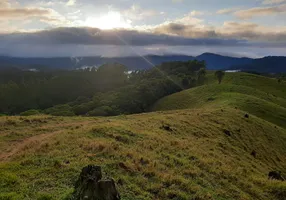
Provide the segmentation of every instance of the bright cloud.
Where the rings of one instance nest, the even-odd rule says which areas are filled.
[[[165,14],[164,13],[149,9],[143,9],[138,5],[132,5],[129,9],[122,11],[122,15],[132,20],[140,20],[152,17],[156,17],[154,16],[159,15]]]
[[[69,1],[65,4],[68,6],[74,6],[76,4],[76,0],[67,0]]]
[[[86,22],[85,20],[85,25],[90,27],[94,27],[102,29],[106,29],[123,28],[129,28],[133,27],[131,25],[132,21],[130,20],[125,20],[122,15],[118,12],[113,11],[109,11],[108,13],[103,15],[99,17],[93,17],[87,18]]]

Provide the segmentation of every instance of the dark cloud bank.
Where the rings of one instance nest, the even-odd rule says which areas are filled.
[[[44,56],[68,56],[101,55],[109,55],[114,56],[124,54],[131,54],[134,49],[140,54],[147,54],[149,49],[157,49],[158,51],[162,51],[162,46],[172,48],[193,46],[197,49],[200,48],[224,48],[228,47],[233,48],[244,48],[248,47],[267,48],[277,48],[286,47],[285,41],[279,42],[275,41],[271,42],[254,42],[250,40],[225,37],[212,31],[208,33],[205,32],[200,34],[199,30],[193,30],[189,27],[181,26],[176,26],[175,24],[171,24],[165,27],[160,27],[151,32],[141,32],[133,30],[102,30],[95,28],[82,27],[74,28],[59,28],[27,33],[22,33],[0,34],[0,54],[14,56],[27,56],[31,57]],[[174,36],[173,32],[176,33],[183,36]],[[191,33],[196,35],[187,35]],[[89,51],[85,55],[85,51]],[[123,53],[120,51],[127,51]],[[162,34],[166,32],[168,34]]]
[[[197,45],[238,45],[245,44],[246,41],[233,39],[211,38],[191,38],[152,33],[135,31],[133,30],[102,30],[95,28],[55,28],[57,29],[46,30],[37,32],[29,33],[22,33],[4,34],[0,36],[1,43],[12,44],[68,44],[91,45],[126,45],[137,46],[160,45],[180,46]]]

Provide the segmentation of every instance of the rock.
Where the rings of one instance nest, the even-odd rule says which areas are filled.
[[[163,125],[161,128],[167,131],[173,132],[172,131],[174,130],[168,125]]]
[[[255,150],[254,149],[251,153],[251,154],[255,159],[257,154]]]
[[[214,101],[216,99],[213,97],[211,97],[206,100],[208,101]]]
[[[231,136],[231,134],[229,130],[224,129],[223,131],[226,135]]]
[[[149,161],[142,158],[140,160],[141,165],[145,165],[149,164]]]
[[[83,168],[79,178],[76,183],[75,186],[75,190],[73,194],[72,200],[119,200],[120,196],[116,188],[115,183],[113,179],[105,180],[100,180],[102,179],[102,175],[101,168],[100,166],[89,165],[89,166]]]
[[[132,172],[132,170],[122,162],[120,162],[119,164],[118,162],[118,167],[126,171],[127,172]]]
[[[121,185],[121,187],[124,183],[125,182],[121,179],[120,178],[117,182],[117,184]]]
[[[120,197],[115,185],[115,181],[112,179],[108,180],[101,180],[98,182],[99,186],[99,192],[98,190],[99,195],[97,195],[101,198],[96,198],[93,200],[97,199],[104,200],[119,200],[120,198]]]
[[[282,176],[280,171],[271,171],[270,173],[269,171],[268,177],[269,179],[273,179],[283,181],[285,180]]]

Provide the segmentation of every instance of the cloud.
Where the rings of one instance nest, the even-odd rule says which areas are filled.
[[[241,10],[234,13],[234,15],[238,17],[238,18],[245,19],[249,19],[258,16],[265,16],[277,14],[285,14],[286,12],[286,4],[283,4],[283,5],[268,7],[257,7],[245,10]]]
[[[225,22],[223,26],[219,28],[199,28],[194,25],[188,25],[172,23],[159,26],[148,32],[122,29],[112,30],[101,30],[96,28],[78,27],[66,27],[27,33],[4,34],[0,35],[0,43],[10,45],[24,44],[39,45],[104,45],[127,46],[143,46],[156,45],[179,46],[198,46],[202,45],[213,46],[245,46],[256,43],[259,44],[267,44],[269,46],[286,46],[286,27],[276,32],[274,28],[260,26],[256,24],[252,23]]]
[[[217,35],[214,30],[210,30],[206,28],[200,28],[195,26],[197,25],[187,25],[176,23],[171,23],[167,24],[164,24],[159,26],[154,29],[154,32],[160,34],[165,34],[177,36],[181,36],[189,38],[217,38]]]
[[[175,19],[171,21],[167,21],[161,24],[147,28],[148,31],[151,32],[158,34],[164,34],[183,37],[192,38],[214,38],[216,37],[213,30],[207,30],[208,28],[202,23],[205,22],[201,19],[194,17],[194,15],[201,15],[204,13],[196,11],[193,11],[189,13],[180,18]]]
[[[152,17],[159,15],[161,15],[165,13],[163,12],[159,12],[154,10],[146,9],[142,9],[139,5],[135,5],[135,4],[128,9],[121,12],[123,16],[131,20],[141,20]]]
[[[46,45],[44,44],[52,45],[50,44],[73,45],[109,45],[124,46],[128,45],[133,46],[164,45],[176,46],[199,45],[238,45],[241,41],[233,39],[202,38],[190,38],[167,35],[168,34],[158,34],[154,33],[142,32],[131,30],[102,30],[95,28],[86,28],[80,27],[78,28],[59,28],[31,33],[24,33],[4,34],[0,35],[0,42],[8,44],[6,45],[21,44],[38,44]]]
[[[222,9],[217,11],[216,13],[219,14],[229,14],[234,12],[238,10],[240,8],[225,8],[227,9]]]
[[[204,15],[204,12],[193,10],[195,11],[190,12],[190,15],[193,16],[200,16]]]
[[[47,9],[33,8],[3,8],[5,9],[0,9],[0,19],[19,19],[33,17],[42,17],[46,18],[46,17],[51,15],[52,14],[51,10]]]
[[[177,20],[176,22],[164,23],[153,28],[148,30],[155,32],[153,33],[185,37],[186,38],[207,38],[226,39],[230,39],[245,40],[250,42],[263,42],[272,43],[275,47],[280,42],[282,42],[281,45],[285,45],[286,41],[286,26],[281,26],[277,27],[273,26],[264,26],[254,23],[244,22],[226,21],[222,26],[214,27],[208,26],[202,23],[204,22],[199,20],[194,20],[193,23],[186,24],[182,23],[178,23],[182,20]],[[182,21],[185,22],[185,20]]]
[[[265,0],[261,3],[264,5],[277,4],[282,3],[286,3],[286,0]]]
[[[50,8],[45,8],[38,5],[39,3],[42,4],[42,2],[37,2],[32,8],[31,6],[23,7],[19,6],[17,2],[15,1],[14,0],[12,5],[12,1],[4,0],[0,0],[0,22],[7,21],[12,25],[9,26],[14,26],[16,21],[17,22],[21,22],[22,26],[25,23],[29,23],[30,18],[31,19],[36,20],[47,23],[50,25],[57,26],[65,24],[67,26],[71,23],[63,16],[54,10]],[[12,29],[8,26],[7,25],[6,29],[13,30],[14,28]],[[48,4],[51,2],[45,2]]]
[[[0,0],[0,8],[6,8],[11,6],[11,5],[8,0]]]
[[[183,17],[179,18],[169,21],[164,22],[163,25],[171,23],[176,23],[186,25],[200,26],[203,22],[203,20],[195,17],[193,16],[199,13],[197,11],[193,11],[189,13],[184,15]],[[202,14],[201,11],[200,14]]]
[[[280,27],[280,29],[278,29],[274,27],[267,27],[259,25],[254,23],[242,22],[235,22],[229,21],[231,22],[225,22],[223,26],[220,28],[218,28],[216,32],[223,37],[228,38],[228,37],[240,39],[244,39],[250,41],[254,41],[252,42],[259,41],[265,43],[265,41],[270,42],[276,43],[276,45],[280,42],[282,42],[284,46],[285,45],[286,39],[286,27]]]
[[[65,4],[68,6],[74,6],[76,4],[76,0],[67,0],[69,1]]]

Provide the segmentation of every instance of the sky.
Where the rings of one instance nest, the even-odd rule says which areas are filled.
[[[134,56],[150,54],[164,55],[169,54],[182,54],[195,56],[205,52],[209,52],[238,57],[261,57],[270,55],[275,56],[286,56],[286,0],[148,0],[36,0],[0,0],[0,55],[23,57],[55,57],[70,56],[74,57],[87,56],[102,56],[106,57],[119,56]]]

